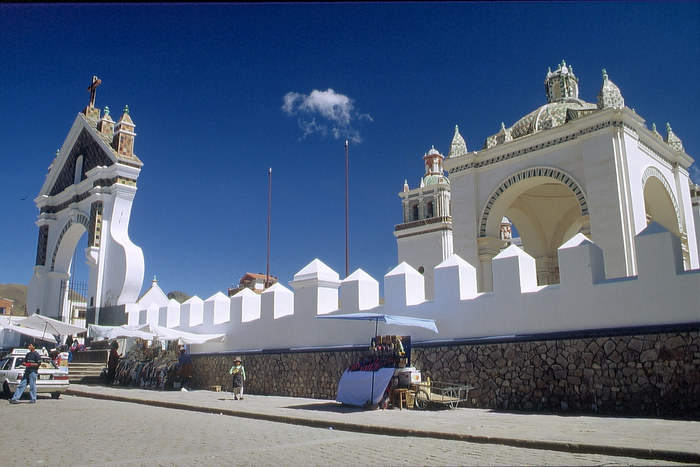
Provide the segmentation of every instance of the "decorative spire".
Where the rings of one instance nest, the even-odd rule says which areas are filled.
[[[134,132],[135,126],[129,114],[129,110],[128,105],[124,107],[124,112],[115,127],[112,143],[112,147],[121,155],[133,155],[134,140],[136,133]]]
[[[683,147],[681,139],[676,136],[671,127],[669,122],[666,125],[667,132],[667,136],[665,142],[675,150],[678,151],[684,151],[684,147]]]
[[[104,113],[97,126],[98,131],[102,134],[109,138],[113,138],[114,128],[114,122],[111,118],[109,114],[109,107],[105,107]]]
[[[424,178],[430,175],[443,175],[442,162],[444,160],[444,156],[437,151],[432,144],[430,152],[429,150],[423,157],[425,165],[425,174]]]
[[[453,138],[448,155],[449,158],[457,157],[468,154],[466,142],[459,132],[458,126],[455,124],[455,132]]]
[[[663,141],[663,138],[661,134],[657,131],[656,124],[654,123],[652,123],[652,134],[660,140]]]
[[[624,100],[619,89],[608,77],[607,70],[602,69],[603,83],[599,92],[597,100],[597,105],[598,109],[611,108],[624,108],[625,105]]]
[[[567,99],[578,99],[578,80],[574,74],[571,67],[567,67],[566,63],[563,59],[555,72],[551,72],[551,68],[548,68],[548,72],[545,81],[545,92],[547,97],[548,103],[563,101]]]
[[[409,190],[409,186],[407,182],[407,180],[405,180],[404,183],[403,190],[404,192],[408,192]]]
[[[505,127],[505,126],[504,122],[501,122],[501,128],[499,132],[496,136],[496,140],[497,144],[501,144],[508,141],[510,141],[514,138],[512,138],[511,129]]]

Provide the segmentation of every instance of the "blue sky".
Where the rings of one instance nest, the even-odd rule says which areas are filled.
[[[1,165],[0,204],[5,225],[0,234],[0,283],[29,283],[35,258],[37,236],[35,199],[57,148],[61,146],[77,113],[88,104],[90,79],[95,74],[103,81],[97,92],[96,107],[109,106],[115,120],[127,104],[136,127],[135,152],[144,163],[132,211],[130,238],[143,249],[146,267],[144,289],[155,274],[164,291],[178,290],[205,298],[236,283],[245,272],[266,272],[268,167],[272,167],[271,271],[285,286],[301,268],[317,257],[344,277],[345,265],[345,140],[350,139],[350,271],[361,268],[380,281],[398,262],[393,226],[403,221],[399,196],[405,178],[415,188],[423,172],[422,156],[433,146],[446,155],[456,124],[471,150],[480,150],[485,139],[546,102],[543,83],[547,70],[565,60],[579,77],[580,98],[595,103],[604,67],[630,107],[662,131],[668,121],[691,157],[699,158],[700,3],[574,3],[469,3],[38,5],[0,5],[0,149]],[[82,265],[76,271],[77,280],[88,279]],[[700,184],[700,173],[695,163],[691,177]]]

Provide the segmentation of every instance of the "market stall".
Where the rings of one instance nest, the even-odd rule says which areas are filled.
[[[142,388],[163,390],[170,389],[179,389],[175,383],[179,380],[178,349],[178,345],[171,346],[164,350],[158,345],[148,345],[148,341],[139,339],[119,361],[116,371],[116,380],[122,385]]]
[[[183,345],[200,344],[206,342],[223,342],[225,334],[196,334],[151,324],[135,328],[129,327],[119,327],[119,329],[108,329],[108,327],[95,327],[94,331],[107,336],[136,338],[135,342],[120,360],[116,370],[116,379],[119,384],[149,389],[169,390],[174,389],[180,389],[180,377],[179,350]]]
[[[411,366],[411,336],[387,335],[383,336],[377,335],[379,320],[388,324],[423,327],[438,333],[434,320],[373,313],[357,313],[355,314],[323,315],[316,318],[329,319],[366,320],[375,321],[375,336],[371,340],[367,353],[358,361],[349,366],[342,375],[338,385],[337,401],[345,404],[362,407],[387,406],[398,398],[400,407],[412,405],[410,386],[421,382],[420,371]]]

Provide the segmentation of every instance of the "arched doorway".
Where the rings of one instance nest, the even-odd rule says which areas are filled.
[[[88,243],[89,219],[84,214],[78,214],[73,218],[69,219],[60,234],[51,259],[51,269],[54,274],[63,278],[60,283],[59,292],[57,298],[59,305],[59,315],[63,321],[76,325],[85,326],[87,309],[90,305],[88,282],[92,271],[90,266],[94,266],[94,261],[90,262]]]
[[[577,183],[568,175],[558,169],[546,167],[536,167],[516,173],[501,183],[491,196],[481,216],[479,241],[482,270],[486,270],[490,273],[490,262],[498,252],[493,246],[499,246],[499,251],[505,245],[501,239],[501,226],[504,216],[511,221],[522,242],[522,248],[536,260],[538,285],[554,284],[559,282],[558,248],[578,232],[590,235],[588,209],[585,196]]]
[[[686,268],[690,268],[690,259],[687,236],[684,231],[678,204],[675,198],[668,182],[658,169],[654,167],[650,167],[646,169],[642,178],[644,202],[644,206],[647,226],[652,222],[656,222],[680,238],[682,248],[684,264]]]

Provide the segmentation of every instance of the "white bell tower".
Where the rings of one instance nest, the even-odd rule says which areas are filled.
[[[402,199],[403,211],[403,223],[396,225],[394,233],[398,246],[398,262],[405,262],[425,276],[425,297],[429,299],[434,298],[434,268],[453,254],[452,234],[452,222],[450,200],[450,183],[443,170],[442,163],[445,158],[434,147],[423,156],[425,171],[418,188],[411,189],[406,181],[403,190],[399,195]],[[466,154],[466,145],[456,126],[455,133],[450,153]]]

